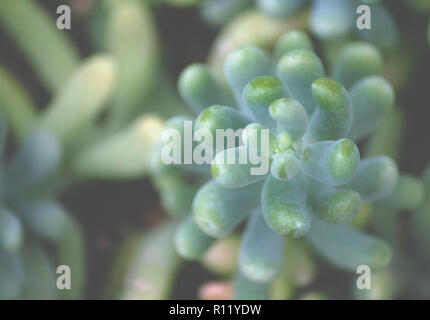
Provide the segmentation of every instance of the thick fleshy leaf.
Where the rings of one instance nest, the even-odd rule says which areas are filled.
[[[224,73],[226,78],[232,89],[238,103],[240,107],[246,110],[246,107],[243,101],[242,94],[245,87],[250,81],[260,76],[271,75],[271,70],[270,59],[266,52],[255,46],[248,45],[235,50],[228,55],[224,63]]]
[[[353,30],[355,20],[355,15],[356,9],[354,1],[336,0],[314,0],[311,10],[310,21],[310,27],[312,31],[318,38],[325,39],[329,39],[338,38],[344,36]]]
[[[186,259],[191,260],[199,258],[203,255],[215,239],[211,237],[204,233],[194,221],[192,216],[189,216],[181,223],[176,231],[175,238],[175,247],[180,256]]]
[[[114,62],[111,57],[101,55],[89,58],[83,62],[80,66],[69,78],[48,107],[44,112],[40,120],[40,126],[55,133],[64,141],[69,142],[96,121],[97,116],[102,112],[106,102],[113,87],[114,77]]]
[[[218,153],[213,160],[211,169],[213,178],[221,185],[225,188],[240,188],[259,181],[263,179],[269,173],[270,167],[269,148],[264,148],[264,152],[259,158],[251,156],[251,149],[247,145],[234,148],[228,149]]]
[[[54,92],[63,85],[66,80],[76,67],[79,57],[77,49],[72,43],[64,32],[60,32],[56,27],[55,19],[52,18],[50,14],[43,9],[41,4],[35,1],[22,1],[6,0],[0,2],[0,23],[4,26],[4,30],[10,34],[15,42],[29,61],[47,88]],[[37,30],[39,37],[34,37],[34,30]],[[49,39],[49,41],[42,41],[39,39]]]
[[[274,177],[280,180],[286,180],[294,178],[299,173],[301,169],[300,162],[294,154],[293,150],[287,150],[276,153],[272,156],[271,173]]]
[[[233,105],[233,100],[227,93],[223,87],[216,80],[206,65],[196,63],[189,66],[181,73],[178,82],[178,89],[182,97],[196,114],[198,114],[207,108],[213,105]]]
[[[223,237],[233,232],[235,228],[246,216],[250,214],[252,210],[258,207],[260,201],[259,197],[262,185],[261,183],[255,183],[245,187],[232,190],[224,188],[218,184],[215,180],[211,180],[200,189],[194,199],[193,204],[193,211],[194,219],[199,226],[209,235],[215,237]]]
[[[277,138],[271,133],[269,129],[259,123],[250,123],[243,129],[242,134],[242,140],[243,144],[247,146],[249,150],[255,151],[257,155],[261,155],[263,149],[265,154],[272,154],[279,146],[279,142]],[[269,151],[267,152],[267,147]]]
[[[158,76],[160,53],[157,30],[150,6],[141,1],[111,1],[104,6],[107,8],[104,26],[106,49],[113,57],[117,66],[116,70],[115,85],[113,89],[113,102],[109,116],[115,126],[121,127],[131,119],[136,112],[141,112],[142,101],[154,90],[160,90],[157,86],[158,83],[153,80]]]
[[[317,104],[317,108],[311,117],[308,125],[308,129],[304,137],[305,141],[309,143],[326,140],[336,140],[345,137],[348,133],[351,127],[353,118],[353,113],[351,100],[348,92],[341,84],[334,80],[327,78],[321,78],[312,83],[312,94]]]
[[[330,262],[339,267],[347,270],[355,272],[358,266],[362,265],[366,265],[373,269],[379,269],[384,267],[391,261],[391,249],[385,242],[371,236],[365,235],[345,225],[335,225],[326,223],[316,218],[312,219],[312,227],[308,235],[310,242],[320,254]]]
[[[243,93],[243,98],[247,106],[250,110],[256,120],[263,125],[267,127],[274,133],[276,133],[276,126],[275,122],[269,113],[269,107],[273,101],[287,97],[288,93],[286,88],[282,81],[275,77],[269,76],[262,76],[250,81],[246,86]]]
[[[306,192],[306,181],[304,175],[300,174],[293,179],[280,181],[271,176],[268,176],[264,185],[261,197],[261,206],[264,217],[268,225],[275,231],[287,237],[298,237],[303,235],[310,229],[310,218],[306,210],[305,200]]]
[[[352,189],[336,188],[319,183],[314,180],[312,181],[308,181],[308,195],[307,200],[308,206],[313,213],[323,220],[330,223],[341,223],[349,221],[355,216],[357,215],[360,210],[362,202],[359,193]]]
[[[219,130],[224,130],[225,134],[229,133],[234,134],[237,130],[242,129],[249,123],[251,122],[251,119],[232,107],[218,105],[214,105],[202,111],[197,118],[194,128],[196,130],[208,130],[212,134],[212,138],[216,139],[217,135],[217,131],[221,133]],[[231,146],[225,146],[225,148],[230,148],[234,146],[238,146],[240,141],[240,135],[235,137],[235,142],[230,142]],[[223,142],[229,144],[229,141],[224,138],[223,140],[212,142],[214,149],[216,149],[216,143]]]
[[[353,178],[356,173],[359,166],[360,156],[357,146],[350,139],[341,139],[337,141],[322,141],[311,144],[304,148],[301,157],[302,170],[309,176],[318,181],[332,186],[341,185],[346,183]]]
[[[311,40],[305,32],[297,30],[293,30],[284,34],[278,41],[275,47],[275,54],[274,52],[275,61],[277,61],[285,54],[290,51],[298,49],[304,49],[313,50],[313,45]]]
[[[386,80],[378,76],[373,76],[362,80],[352,87],[351,92],[351,98],[353,109],[353,123],[348,135],[352,140],[357,140],[365,137],[374,131],[379,125],[385,116],[392,110],[394,103],[394,90]]]
[[[344,85],[348,89],[359,81],[369,76],[381,74],[383,66],[383,59],[382,55],[376,47],[371,44],[363,42],[356,42],[347,45],[342,49],[333,66],[332,77],[336,80]]]
[[[360,161],[359,167],[355,176],[347,186],[359,192],[364,201],[373,201],[382,199],[392,193],[396,185],[398,178],[398,171],[396,163],[390,158],[383,156],[377,156],[379,157],[366,158]]]
[[[288,91],[290,97],[300,102],[307,112],[309,117],[314,111],[316,105],[311,92],[312,85],[314,81],[324,76],[324,68],[321,61],[317,55],[311,51],[306,49],[298,49],[285,53],[278,62],[276,72],[277,76],[286,84]]]
[[[257,282],[271,282],[281,269],[283,258],[283,246],[286,239],[272,230],[266,223],[260,210],[256,209],[252,214],[249,220],[242,239],[239,257],[239,264],[241,272],[248,278]]]
[[[277,129],[279,134],[283,133],[287,133],[293,141],[298,141],[304,134],[307,128],[308,122],[308,117],[306,111],[302,105],[298,101],[287,98],[283,98],[275,101],[271,104],[269,109],[270,115],[277,123]]]

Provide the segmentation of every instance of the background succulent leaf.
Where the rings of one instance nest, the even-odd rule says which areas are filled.
[[[65,142],[69,142],[95,121],[97,116],[103,110],[104,104],[111,93],[114,76],[114,61],[109,56],[99,55],[87,59],[67,80],[51,103],[41,117],[40,122],[40,126],[55,133]]]
[[[58,31],[55,22],[41,7],[36,1],[22,1],[6,0],[1,2],[0,7],[0,22],[11,36],[22,51],[27,57],[45,85],[51,92],[55,92],[62,87],[69,76],[75,69],[79,56],[75,48],[65,34]],[[38,36],[34,37],[34,30],[37,30]]]
[[[35,107],[27,93],[13,77],[4,69],[0,65],[0,107],[5,118],[9,124],[12,132],[21,140],[24,138],[33,125],[35,117]]]
[[[308,235],[308,239],[317,251],[320,254],[329,261],[339,267],[355,272],[357,267],[361,265],[366,265],[373,269],[379,269],[384,267],[390,262],[392,253],[390,247],[383,241],[373,237],[359,233],[359,232],[345,225],[331,225],[315,218],[312,221],[312,227]]]

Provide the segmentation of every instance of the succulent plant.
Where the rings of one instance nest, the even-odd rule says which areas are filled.
[[[260,47],[244,46],[230,53],[224,62],[224,72],[235,101],[214,77],[206,65],[194,64],[186,68],[181,75],[178,84],[181,95],[198,117],[194,118],[178,116],[166,122],[165,129],[175,128],[183,134],[185,120],[193,120],[194,130],[205,129],[213,133],[218,129],[244,129],[241,138],[235,141],[235,145],[215,154],[210,167],[202,165],[167,165],[160,163],[155,168],[157,181],[166,207],[178,217],[186,216],[176,232],[175,243],[179,255],[190,260],[200,258],[216,239],[228,236],[249,216],[240,247],[238,272],[235,288],[235,298],[266,297],[268,286],[281,271],[283,263],[283,245],[291,238],[304,236],[317,252],[327,260],[341,268],[353,271],[360,265],[367,265],[376,270],[385,267],[391,259],[391,249],[383,240],[362,233],[349,225],[364,203],[384,204],[380,200],[391,196],[398,201],[387,201],[396,208],[417,206],[422,197],[408,199],[394,195],[408,177],[398,179],[397,164],[387,156],[361,157],[355,141],[360,141],[369,136],[392,110],[394,103],[394,91],[388,82],[379,75],[383,65],[382,54],[369,43],[355,42],[344,48],[336,61],[329,78],[325,77],[324,65],[313,50],[311,41],[305,33],[293,30],[280,37],[271,59]],[[270,162],[270,173],[263,175],[251,175],[252,164],[227,164],[223,160],[230,154],[237,154],[242,149],[259,154]],[[259,137],[265,128],[270,130],[269,152],[265,154],[262,146],[253,147],[250,128]]]

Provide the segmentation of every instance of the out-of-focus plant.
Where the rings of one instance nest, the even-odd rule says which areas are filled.
[[[395,162],[386,156],[376,156],[360,159],[360,154],[353,140],[359,141],[369,136],[393,110],[394,92],[389,83],[379,75],[383,67],[382,54],[369,43],[351,43],[342,50],[335,61],[329,78],[324,78],[325,73],[323,63],[312,50],[311,40],[303,33],[295,31],[286,34],[278,41],[272,59],[260,47],[246,46],[229,53],[224,64],[224,73],[234,97],[234,100],[205,65],[195,64],[185,69],[180,78],[178,86],[182,97],[198,116],[194,119],[189,117],[175,117],[166,123],[165,130],[173,128],[184,134],[184,120],[193,120],[194,129],[207,129],[215,136],[216,129],[245,129],[240,143],[215,155],[211,167],[195,165],[165,165],[159,162],[155,167],[164,206],[176,217],[185,217],[176,233],[175,244],[180,255],[188,259],[199,259],[216,240],[230,234],[249,216],[239,251],[239,270],[235,278],[234,297],[239,298],[288,297],[291,284],[291,276],[282,277],[282,270],[288,270],[294,260],[287,249],[285,266],[283,258],[285,239],[304,236],[315,250],[327,260],[341,268],[352,271],[359,265],[364,264],[375,270],[385,267],[391,259],[391,248],[381,240],[361,233],[348,223],[369,203],[392,208],[413,208],[420,205],[422,186],[416,178],[401,175],[399,180]],[[248,129],[256,129],[259,136],[263,128],[270,129],[270,154],[262,154],[262,149],[253,150],[270,160],[270,174],[261,176],[250,174],[251,164],[226,164],[222,160],[231,153],[238,155],[241,148],[250,153]],[[414,193],[415,197],[400,197],[395,195]],[[382,133],[377,132],[371,143],[379,137]],[[382,200],[388,197],[397,201]]]
[[[69,214],[54,198],[65,188],[87,179],[122,179],[139,178],[147,175],[150,150],[162,130],[160,117],[147,114],[151,110],[162,116],[176,111],[175,106],[181,107],[173,93],[168,94],[168,88],[160,72],[158,41],[150,9],[139,0],[98,2],[101,19],[105,31],[98,33],[98,44],[105,52],[82,59],[64,31],[57,30],[55,22],[36,1],[21,1],[5,0],[0,3],[0,24],[28,60],[42,83],[52,96],[51,103],[40,111],[34,105],[31,97],[6,67],[0,67],[0,97],[2,150],[6,144],[8,148],[1,165],[0,220],[0,298],[81,298],[84,280],[85,254],[83,238],[79,227]],[[56,286],[56,267],[64,264],[71,268],[72,289],[59,291]],[[155,82],[167,90],[153,93]],[[6,123],[10,130],[6,140]]]
[[[202,1],[185,1],[188,5],[193,4],[200,4],[202,16],[210,23],[216,25],[223,25],[236,15],[243,10],[248,8],[255,4],[259,10],[274,19],[283,20],[291,18],[301,11],[309,10],[310,15],[309,24],[310,28],[314,35],[323,40],[337,40],[344,39],[355,32],[359,39],[371,42],[384,50],[389,50],[395,47],[398,41],[398,31],[391,15],[384,6],[382,0],[294,0],[288,1],[270,0],[204,0]],[[372,15],[372,26],[371,30],[361,31],[356,28],[357,12],[357,8],[364,4],[370,7]]]
[[[63,156],[63,150],[60,142],[55,135],[43,130],[35,130],[25,138],[15,154],[7,161],[1,163],[0,253],[0,280],[2,284],[0,291],[0,299],[35,299],[78,298],[82,292],[84,277],[84,256],[83,239],[80,229],[76,223],[63,207],[52,197],[49,186],[61,164]],[[56,281],[56,270],[58,265],[67,265],[74,271],[71,280],[71,290],[57,290]],[[1,137],[2,142],[1,150],[3,154],[6,137],[6,119],[1,115]],[[9,81],[3,75],[0,80]],[[8,83],[12,88],[14,83]],[[8,97],[12,99],[20,97]]]

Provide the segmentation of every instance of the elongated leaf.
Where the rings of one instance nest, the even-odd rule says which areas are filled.
[[[388,82],[382,78],[377,76],[365,78],[351,88],[351,97],[353,108],[353,123],[348,136],[353,140],[357,140],[365,137],[374,131],[379,126],[381,122],[389,113],[392,110],[394,102],[394,91]]]
[[[304,173],[318,181],[333,186],[345,184],[353,178],[357,171],[360,161],[360,155],[357,147],[350,139],[341,139],[337,141],[323,141],[314,143],[307,146],[303,151],[301,158],[302,159],[301,166]]]
[[[138,0],[128,0],[126,1],[112,1],[108,7],[108,12],[106,24],[106,40],[108,51],[112,56],[115,61],[117,68],[113,99],[112,120],[120,125],[131,118],[134,110],[142,105],[142,101],[146,98],[155,84],[154,79],[157,75],[157,70],[159,66],[159,46],[153,18],[149,6]]]
[[[328,78],[321,78],[312,83],[312,94],[317,102],[317,109],[312,115],[309,122],[307,131],[304,138],[309,143],[326,140],[336,140],[345,137],[348,133],[351,127],[353,118],[353,113],[352,106],[349,94],[345,88],[340,83]]]
[[[201,187],[194,199],[192,211],[196,222],[208,235],[215,237],[223,237],[231,233],[237,225],[259,205],[259,195],[261,191],[261,183],[255,183],[245,187],[232,190],[224,188],[215,181],[213,179]]]
[[[348,183],[348,187],[357,190],[360,194],[363,200],[368,201],[372,201],[379,200],[389,195],[395,188],[398,178],[398,171],[396,163],[390,158],[383,156],[367,158],[360,161],[360,164],[355,177]]]
[[[99,178],[115,178],[120,179],[142,177],[148,172],[149,158],[154,147],[160,136],[162,128],[161,120],[152,116],[144,116],[137,120],[128,127],[119,132],[88,147],[78,153],[72,161],[72,171],[79,176]]]
[[[240,270],[245,276],[253,281],[266,283],[272,281],[276,275],[280,272],[283,260],[283,246],[285,239],[280,235],[274,232],[266,223],[260,209],[254,211],[248,222],[245,232],[243,236],[240,250],[239,261]]]
[[[308,181],[308,193],[307,202],[313,213],[323,220],[330,223],[341,223],[348,222],[352,219],[359,213],[362,203],[359,193],[354,190],[340,187],[341,188],[335,188],[313,181]]]
[[[257,121],[271,130],[276,135],[276,123],[269,113],[269,106],[276,100],[287,97],[288,93],[286,88],[282,81],[275,77],[269,76],[261,76],[249,82],[244,89],[243,94],[243,98],[247,106]]]
[[[287,98],[283,98],[275,101],[271,104],[269,109],[270,115],[277,123],[278,134],[287,133],[293,141],[298,141],[304,134],[307,128],[308,122],[308,117],[306,111],[302,105],[298,101]]]
[[[311,10],[310,25],[312,32],[318,37],[322,39],[332,39],[344,36],[353,30],[355,19],[355,1],[333,0],[314,0]]]
[[[246,145],[234,148],[228,149],[218,153],[213,160],[211,169],[213,178],[221,185],[225,188],[240,188],[257,182],[265,178],[265,177],[269,172],[269,168],[270,162],[268,150],[261,157],[259,163],[252,164],[249,149]]]
[[[181,74],[178,81],[178,88],[182,98],[192,109],[196,114],[213,105],[234,105],[234,101],[217,81],[211,73],[207,66],[200,64],[192,64],[185,69]]]
[[[84,129],[86,129],[92,124],[103,109],[105,103],[111,91],[114,78],[114,62],[110,57],[101,55],[89,58],[68,78],[66,82],[42,116],[40,120],[40,125],[45,128],[54,132],[64,141],[68,142]]]
[[[173,243],[175,223],[170,223],[162,225],[151,232],[139,238],[138,242],[134,246],[133,252],[130,256],[126,270],[122,289],[120,293],[120,298],[130,300],[140,300],[163,299],[168,298],[173,279],[179,265],[179,259],[175,251]]]
[[[385,267],[391,261],[391,249],[386,243],[378,239],[361,233],[345,225],[336,225],[328,224],[316,218],[312,220],[313,224],[308,236],[310,242],[320,254],[330,262],[341,268],[355,272],[357,267],[361,265],[366,265],[375,270]]]
[[[276,43],[274,56],[276,62],[285,54],[290,51],[298,49],[304,49],[313,50],[313,45],[311,40],[305,32],[297,30],[293,30],[286,33],[281,37],[279,39],[277,43]]]
[[[381,73],[383,66],[383,59],[382,55],[376,47],[368,43],[362,42],[355,42],[345,46],[340,52],[334,63],[332,74],[333,78],[344,85],[348,89],[359,81],[369,76],[377,75]]]
[[[77,64],[78,56],[77,50],[74,48],[64,32],[59,31],[56,27],[55,20],[48,16],[48,15],[36,1],[25,1],[5,0],[0,2],[0,21],[28,59],[47,87],[53,92],[55,92],[62,87],[68,77],[74,70]],[[38,36],[33,35],[36,29]]]
[[[228,55],[224,63],[224,73],[227,80],[234,93],[237,102],[242,109],[247,110],[242,97],[243,91],[248,82],[260,76],[270,75],[270,59],[266,52],[259,48],[258,47],[249,45],[235,50]]]
[[[276,69],[276,75],[287,85],[289,96],[301,103],[309,116],[314,112],[316,105],[312,95],[311,89],[314,90],[312,84],[318,79],[324,77],[324,68],[322,62],[316,54],[307,49],[299,49],[288,52],[279,59]]]
[[[206,233],[204,233],[194,221],[191,215],[180,224],[176,232],[175,237],[175,244],[176,250],[182,258],[189,259],[189,260],[196,259],[202,256],[214,241],[214,238],[209,237]]]
[[[23,139],[28,132],[32,127],[35,115],[34,114],[35,107],[25,91],[19,84],[7,71],[0,67],[0,107],[3,112],[2,112],[10,125],[12,131],[19,139]]]
[[[299,173],[294,179],[280,181],[271,176],[268,176],[264,185],[261,197],[262,212],[267,223],[273,230],[287,237],[298,237],[303,235],[310,229],[310,218],[306,210],[305,202],[306,188],[306,182],[303,175]]]

